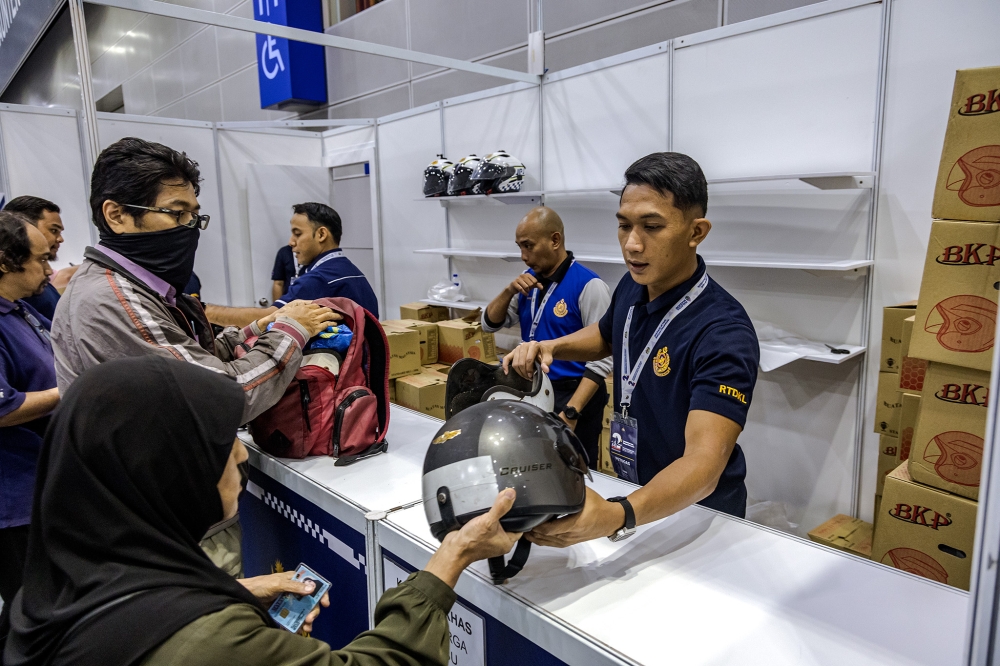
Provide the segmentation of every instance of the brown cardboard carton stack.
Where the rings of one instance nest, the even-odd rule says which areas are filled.
[[[438,322],[438,361],[447,364],[451,364],[462,358],[472,358],[486,362],[496,362],[496,351],[493,333],[484,332],[479,321],[481,312],[477,310],[465,318]]]
[[[897,428],[899,466],[886,476],[877,499],[872,559],[947,584],[968,590],[983,449],[1000,280],[1000,196],[1000,104],[1000,67],[958,71],[932,209],[933,219],[917,306],[912,318],[903,319],[899,388],[903,393],[896,423],[885,407],[876,414]],[[880,474],[885,464],[880,455]]]
[[[811,541],[825,545],[835,549],[854,554],[866,558],[871,557],[872,545],[872,524],[863,521],[843,514],[839,514],[807,533]]]
[[[438,327],[436,323],[412,319],[402,319],[398,320],[388,320],[381,322],[384,328],[390,327],[415,330],[418,334],[420,347],[419,351],[420,363],[425,366],[437,363],[438,357]]]
[[[421,368],[420,359],[420,344],[419,335],[416,330],[389,325],[383,327],[389,347],[390,354],[389,373],[389,378],[394,379],[419,373]]]
[[[871,559],[943,583],[968,590],[971,571],[972,549],[975,532],[977,502],[915,482],[910,476],[904,462],[886,477],[885,486],[875,527]]]
[[[449,316],[448,312],[448,308],[426,304],[421,302],[415,302],[400,306],[400,319],[409,319],[434,323],[447,320]]]
[[[596,466],[599,471],[611,476],[617,476],[614,470],[610,455],[610,426],[612,414],[614,410],[614,371],[605,378],[606,387],[609,397],[604,409],[603,418],[603,427],[599,443],[598,459]]]
[[[404,377],[396,380],[396,388],[397,404],[427,415],[444,420],[445,414],[445,394],[447,377],[436,371],[429,370],[425,367],[417,374]]]

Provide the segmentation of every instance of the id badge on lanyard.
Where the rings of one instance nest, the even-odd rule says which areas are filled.
[[[609,448],[614,470],[618,477],[630,482],[639,484],[637,454],[637,439],[638,427],[636,419],[615,412],[611,418]]]
[[[654,348],[669,324],[699,296],[708,285],[709,279],[707,271],[702,278],[666,313],[638,358],[634,367],[632,367],[629,344],[630,330],[634,306],[630,308],[625,322],[622,347],[621,400],[621,410],[614,413],[611,422],[610,453],[616,474],[621,478],[633,483],[639,484],[637,455],[638,445],[638,425],[637,420],[628,416],[628,409],[641,372]]]

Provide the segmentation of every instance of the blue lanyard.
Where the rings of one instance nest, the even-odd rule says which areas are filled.
[[[635,367],[631,367],[629,343],[631,321],[635,305],[630,307],[625,323],[623,342],[621,386],[621,395],[622,415],[627,417],[627,410],[642,370],[656,344],[671,322],[693,302],[704,290],[708,284],[709,279],[707,271],[702,278],[666,313],[638,358]]]
[[[51,336],[38,319],[24,308],[22,304],[18,303],[15,306],[15,311],[31,326],[47,348],[51,349]]]

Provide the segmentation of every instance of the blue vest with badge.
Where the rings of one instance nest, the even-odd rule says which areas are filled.
[[[531,296],[519,295],[518,308],[522,340],[529,341],[534,313],[544,304],[543,310],[534,333],[534,340],[551,340],[571,334],[584,328],[579,303],[580,295],[587,283],[600,276],[573,260],[562,280],[556,284],[553,292],[551,283],[545,294],[534,289],[534,310]],[[581,377],[584,373],[585,363],[581,362],[560,360],[552,363],[549,376],[552,381]],[[528,273],[535,275],[534,271],[529,269]]]

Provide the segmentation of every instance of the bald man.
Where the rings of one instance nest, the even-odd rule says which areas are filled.
[[[482,317],[483,329],[492,332],[519,324],[522,341],[555,339],[575,332],[599,322],[609,308],[611,297],[609,287],[592,271],[574,260],[572,252],[566,251],[564,225],[558,214],[549,207],[537,207],[528,213],[517,226],[515,236],[522,260],[528,267],[489,304]],[[587,451],[591,467],[596,469],[599,440],[602,428],[603,411],[608,399],[605,380],[612,367],[611,356],[598,361],[584,362],[560,360],[552,363],[549,373],[555,392],[556,412],[577,434]]]

